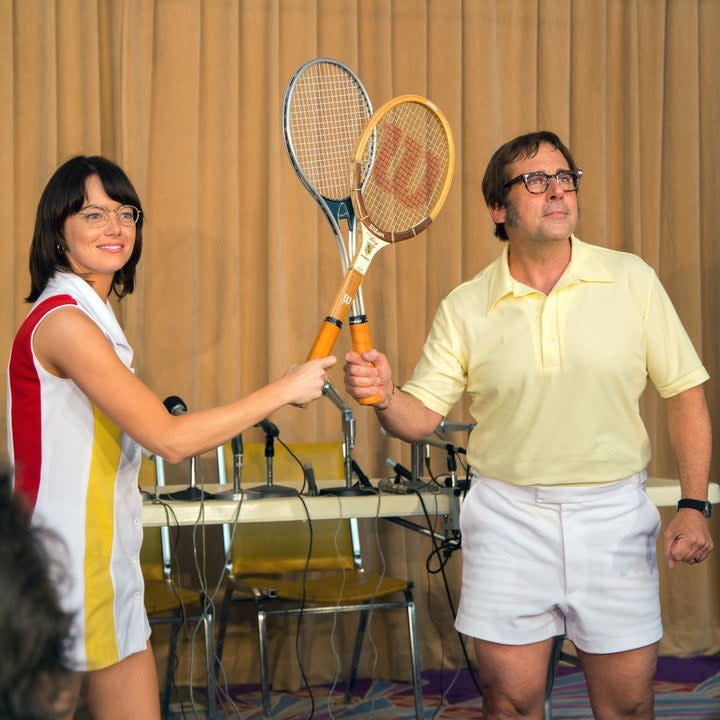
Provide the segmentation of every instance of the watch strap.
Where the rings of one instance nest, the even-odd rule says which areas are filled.
[[[678,501],[677,510],[688,508],[696,510],[704,514],[708,519],[711,515],[712,507],[709,501],[700,500],[685,498]]]

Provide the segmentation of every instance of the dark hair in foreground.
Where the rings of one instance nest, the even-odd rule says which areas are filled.
[[[0,635],[2,646],[0,653],[0,717],[4,720],[52,720],[66,714],[70,708],[63,707],[62,694],[70,677],[70,670],[67,658],[72,617],[60,608],[58,567],[48,555],[48,541],[54,539],[51,534],[30,527],[28,515],[19,497],[12,494],[9,472],[0,469]]]
[[[67,161],[57,169],[48,182],[39,201],[30,253],[31,290],[26,299],[30,303],[36,300],[56,271],[72,271],[67,258],[62,251],[65,245],[63,226],[67,217],[79,211],[85,203],[85,187],[87,179],[97,175],[109,197],[123,205],[133,205],[141,211],[137,224],[134,250],[126,265],[115,273],[111,290],[120,298],[133,292],[136,267],[142,253],[142,234],[143,220],[142,207],[137,193],[124,171],[112,161],[100,156],[76,156]]]
[[[536,131],[518,137],[502,145],[493,155],[488,164],[482,183],[482,189],[486,205],[493,207],[505,207],[509,189],[505,187],[505,183],[512,179],[509,175],[507,168],[516,161],[536,156],[541,144],[549,144],[562,153],[568,165],[569,171],[578,169],[570,152],[555,133],[548,131]],[[495,235],[502,240],[509,240],[503,223],[496,223]]]

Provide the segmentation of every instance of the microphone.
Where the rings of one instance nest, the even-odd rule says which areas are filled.
[[[466,449],[443,441],[432,437],[421,438],[419,442],[442,449],[448,452],[453,452],[457,454],[466,454]]]
[[[198,500],[213,497],[201,488],[197,487],[198,461],[198,456],[195,455],[190,458],[190,475],[189,486],[184,490],[172,493],[168,493],[158,496],[162,499],[181,500]],[[185,402],[179,397],[174,395],[166,397],[163,403],[170,414],[174,416],[179,416],[188,412]]]
[[[238,434],[231,439],[231,447],[234,459],[237,461],[239,460],[239,466],[241,467],[243,463],[243,445],[242,434]]]
[[[404,478],[409,481],[412,481],[412,475],[410,471],[402,465],[398,463],[394,460],[390,458],[386,459],[386,464],[393,469],[394,472],[399,476]]]
[[[314,470],[311,464],[307,463],[303,465],[303,472],[305,481],[308,486],[308,494],[313,497],[318,496],[319,494],[318,486],[317,486],[315,478]]]
[[[244,462],[244,452],[242,435],[238,434],[231,439],[231,447],[233,459],[233,489],[236,494],[240,492],[241,472]]]
[[[353,472],[357,475],[359,482],[362,487],[371,488],[372,485],[368,477],[362,470],[355,460],[351,458],[351,468]]]
[[[175,416],[183,414],[187,412],[187,407],[184,401],[180,397],[172,395],[174,396],[169,396],[162,402],[170,414]]]
[[[278,437],[280,433],[279,428],[273,423],[267,419],[260,420],[255,426],[261,428],[265,433],[267,435],[271,437]]]
[[[265,452],[264,450],[266,473],[266,480],[265,485],[257,486],[250,488],[252,492],[258,494],[262,497],[268,497],[273,496],[277,497],[298,496],[298,491],[294,488],[274,484],[273,479],[273,467],[275,438],[279,436],[280,432],[277,426],[266,418],[256,423],[255,426],[261,428],[265,434]]]

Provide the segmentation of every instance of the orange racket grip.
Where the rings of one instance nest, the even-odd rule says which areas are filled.
[[[350,320],[350,327],[352,342],[352,347],[355,352],[362,353],[372,348],[372,341],[371,343],[369,328],[366,316],[362,315]],[[358,399],[358,402],[363,405],[372,405],[380,402],[381,398],[380,393],[376,393],[370,397]]]
[[[333,322],[333,318],[326,318],[323,322],[307,357],[307,360],[322,358],[330,355],[340,331],[342,323]]]

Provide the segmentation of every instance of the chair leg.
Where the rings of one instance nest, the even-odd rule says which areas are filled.
[[[352,659],[346,684],[344,699],[345,704],[350,703],[352,698],[352,692],[357,677],[357,673],[361,651],[369,618],[370,610],[362,610],[360,615]]]
[[[214,662],[214,675],[216,679],[220,676],[220,667],[222,655],[224,647],[224,642],[232,599],[232,588],[228,585],[225,591],[218,618],[217,624],[218,628]]]
[[[410,645],[412,678],[414,692],[415,712],[417,720],[422,720],[424,717],[424,708],[422,690],[421,665],[417,637],[416,611],[414,600],[410,591],[406,591],[405,595],[407,603],[407,614]]]
[[[262,700],[264,713],[266,718],[271,718],[270,684],[269,677],[268,648],[267,625],[267,617],[262,607],[258,605],[257,618],[258,622],[260,665]]]
[[[202,617],[205,639],[206,669],[207,677],[208,713],[208,720],[214,720],[216,716],[217,706],[217,685],[215,671],[214,630],[213,610],[209,599],[203,595],[202,600],[204,613]]]
[[[165,682],[161,703],[161,716],[163,720],[168,720],[169,716],[169,710],[177,652],[177,638],[181,624],[181,620],[179,618],[177,622],[170,625],[170,635],[168,645],[168,652]]]
[[[546,680],[544,720],[552,720],[551,697],[556,675],[557,669],[561,655],[563,643],[565,638],[563,634],[554,638],[550,656]]]
[[[545,701],[544,706],[544,720],[552,720],[552,716],[551,699],[549,696]]]

